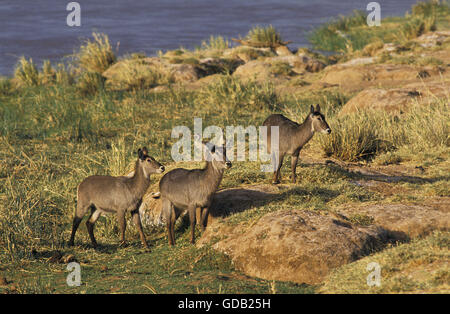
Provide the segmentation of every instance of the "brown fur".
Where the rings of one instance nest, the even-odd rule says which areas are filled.
[[[315,109],[311,104],[311,109],[310,113],[302,124],[299,124],[279,114],[274,114],[270,116],[264,121],[263,125],[268,127],[267,130],[267,146],[270,154],[271,144],[271,126],[279,126],[279,149],[278,164],[273,176],[273,183],[276,184],[280,182],[280,171],[285,155],[287,154],[291,155],[291,175],[292,183],[296,183],[296,168],[299,154],[304,145],[312,138],[315,132],[322,132],[330,134],[331,130],[328,125],[323,114],[320,111],[320,107],[318,104]]]
[[[148,156],[148,152],[146,148],[138,150],[139,157],[135,165],[134,175],[130,177],[122,176],[117,177],[107,176],[91,176],[82,181],[78,187],[77,196],[77,206],[74,219],[71,237],[69,241],[69,245],[73,246],[76,231],[82,219],[89,208],[92,210],[86,224],[91,241],[94,247],[98,246],[93,233],[95,223],[102,213],[116,213],[121,233],[121,244],[125,245],[125,232],[126,226],[125,213],[130,212],[136,225],[140,234],[141,241],[144,247],[148,248],[142,228],[139,212],[139,208],[143,197],[150,183],[150,175],[154,173],[162,173],[165,168],[152,157]]]

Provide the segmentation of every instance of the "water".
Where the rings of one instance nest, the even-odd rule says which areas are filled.
[[[93,31],[106,33],[114,45],[119,42],[119,55],[134,52],[144,52],[148,55],[154,55],[157,51],[175,49],[180,47],[191,48],[198,46],[211,35],[221,35],[228,38],[244,36],[252,26],[272,24],[280,31],[284,39],[293,41],[290,47],[308,46],[307,35],[309,31],[332,17],[349,14],[355,9],[364,10],[371,0],[348,0],[339,2],[335,0],[149,0],[132,1],[96,0],[81,0],[77,1],[81,6],[81,27],[68,27],[65,20],[69,12],[65,10],[69,0],[0,0],[0,74],[10,76],[19,56],[32,57],[37,64],[41,64],[43,59],[49,59],[53,62],[59,61],[64,57],[73,53],[80,45],[83,38],[88,38]],[[402,15],[418,0],[379,0],[382,17]]]

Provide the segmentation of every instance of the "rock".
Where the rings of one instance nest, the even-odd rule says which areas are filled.
[[[271,70],[272,65],[267,62],[258,60],[254,60],[246,63],[246,64],[239,66],[233,74],[233,76],[237,76],[244,80],[250,80],[254,79],[256,80],[263,81],[273,76]]]
[[[288,64],[292,67],[294,71],[298,73],[302,73],[306,71],[309,72],[316,72],[320,71],[326,67],[324,63],[305,54],[297,54],[299,55],[284,56],[276,57],[268,59],[272,62],[280,61]]]
[[[415,39],[413,40],[425,48],[429,48],[440,45],[445,42],[449,40],[450,40],[450,31],[446,30],[448,31],[442,31],[430,32],[422,35]]]
[[[290,56],[294,54],[289,50],[289,48],[287,46],[280,46],[275,48],[275,51],[278,56]]]
[[[327,67],[324,75],[320,81],[329,84],[338,84],[341,88],[352,91],[371,86],[384,84],[392,87],[393,81],[398,81],[402,83],[414,81],[421,77],[420,73],[427,72],[426,76],[437,76],[443,71],[436,67],[417,67],[409,65],[393,64],[382,64],[352,65],[348,62],[345,64],[339,64]]]
[[[425,83],[416,83],[408,84],[401,88],[384,89],[380,88],[369,88],[362,91],[348,101],[343,107],[340,112],[340,114],[347,114],[362,109],[379,109],[387,111],[402,111],[407,110],[408,106],[419,100],[421,104],[425,105],[435,101],[438,98],[445,98],[450,92],[450,86],[438,80]]]
[[[175,82],[193,82],[197,80],[201,77],[200,71],[198,67],[194,65],[190,64],[172,64],[169,68],[168,70],[172,76]]]
[[[375,58],[373,57],[362,57],[358,58],[355,58],[343,63],[339,65],[343,67],[349,66],[362,65],[366,64],[370,64],[374,62]]]
[[[406,204],[379,204],[356,208],[349,208],[338,211],[345,215],[358,213],[373,217],[375,224],[393,233],[392,236],[400,240],[406,240],[410,238],[426,235],[432,231],[437,230],[449,231],[450,225],[450,213],[434,209],[429,206]]]
[[[389,240],[386,231],[379,227],[357,227],[340,220],[321,215],[315,212],[299,210],[284,210],[267,214],[253,224],[247,227],[243,225],[235,226],[226,226],[222,224],[216,224],[208,227],[205,233],[198,242],[200,246],[214,239],[216,243],[212,247],[230,256],[236,268],[248,275],[270,280],[290,281],[300,283],[316,284],[321,282],[330,270],[353,261],[372,252],[381,246]]]
[[[216,74],[233,73],[236,69],[236,68],[245,62],[238,58],[226,58],[228,59],[220,58],[206,58],[200,60],[199,63],[200,66],[207,76]]]
[[[224,57],[238,58],[242,60],[242,61],[246,63],[250,61],[255,60],[259,58],[273,57],[275,54],[272,50],[271,48],[258,48],[246,46],[241,46],[237,47],[225,50],[223,54]]]

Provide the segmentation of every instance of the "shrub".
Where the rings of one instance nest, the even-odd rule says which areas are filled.
[[[45,60],[42,67],[42,72],[39,73],[39,79],[41,84],[46,85],[54,83],[56,78],[56,73],[51,64],[49,60]]]
[[[75,56],[76,61],[82,71],[91,72],[103,73],[106,69],[116,62],[116,56],[111,47],[108,36],[104,34],[93,33],[94,40],[92,41],[88,39],[80,48],[79,52]]]
[[[244,40],[251,46],[260,47],[275,47],[283,44],[283,42],[280,33],[271,25],[265,27],[257,26],[251,29],[247,35]]]
[[[331,135],[318,137],[319,142],[325,154],[346,161],[353,161],[370,158],[381,152],[407,147],[410,152],[415,153],[425,151],[432,148],[445,147],[450,147],[450,110],[448,106],[448,99],[441,99],[427,106],[419,103],[412,105],[406,113],[397,116],[381,111],[372,111],[358,112],[341,117],[333,117],[328,119],[332,131]],[[401,161],[396,154],[386,154],[377,160],[377,163],[393,163]]]
[[[95,94],[99,91],[104,89],[105,85],[105,78],[100,74],[96,72],[84,72],[78,79],[77,86],[78,88],[80,93],[85,96],[87,95],[91,95]]]
[[[436,28],[436,18],[433,14],[433,16],[415,16],[401,26],[398,38],[401,41],[407,41],[411,39],[415,38],[429,31],[434,31]]]
[[[436,0],[431,0],[429,1],[419,2],[416,4],[412,6],[412,15],[419,16],[426,16],[424,17],[435,16],[440,12],[445,12],[449,9],[447,5],[442,1]]]
[[[33,62],[31,58],[28,60],[22,56],[19,60],[14,73],[14,77],[17,81],[19,85],[24,86],[35,86],[39,85],[39,73],[36,66]]]
[[[2,77],[0,77],[0,95],[6,96],[11,94],[13,89],[13,87],[10,79]]]
[[[207,50],[224,50],[229,48],[230,44],[228,40],[224,39],[224,37],[220,36],[213,36],[211,35],[208,41],[203,41],[201,45],[201,48]]]
[[[339,117],[334,119],[330,119],[330,126],[332,130],[331,134],[327,136],[323,136],[319,137],[319,141],[324,153],[328,156],[332,156],[338,159],[349,161],[356,161],[362,159],[367,159],[375,155],[380,149],[381,140],[378,134],[375,121],[371,115],[359,111],[358,113],[347,115],[343,117]]]

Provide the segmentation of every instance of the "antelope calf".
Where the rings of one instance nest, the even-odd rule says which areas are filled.
[[[205,144],[207,151],[211,154],[207,161],[206,167],[202,169],[194,169],[190,170],[179,168],[173,170],[165,174],[159,183],[162,202],[162,214],[166,221],[168,233],[168,240],[170,245],[175,245],[174,225],[176,220],[183,211],[187,210],[189,214],[191,231],[191,243],[195,243],[196,208],[201,208],[201,225],[203,230],[206,228],[208,213],[214,195],[223,177],[224,170],[231,167],[231,162],[227,160],[224,146],[217,148],[214,145],[210,150]]]
[[[69,245],[73,247],[75,234],[80,223],[86,212],[91,208],[91,213],[86,223],[87,229],[93,246],[97,248],[97,243],[93,232],[95,223],[102,213],[116,213],[121,233],[121,245],[125,245],[125,232],[126,226],[125,213],[130,212],[135,224],[138,229],[143,246],[148,249],[148,246],[142,228],[139,212],[139,208],[143,197],[150,183],[150,175],[156,173],[162,173],[166,169],[152,157],[148,156],[147,148],[138,149],[138,159],[136,162],[133,176],[128,177],[124,176],[115,177],[109,176],[91,176],[83,180],[78,187],[77,196],[77,205]]]
[[[331,130],[325,119],[325,116],[320,111],[320,106],[317,104],[315,109],[311,104],[310,112],[302,124],[299,124],[287,118],[280,114],[275,114],[271,115],[264,121],[263,125],[268,127],[267,136],[267,146],[270,154],[271,144],[271,126],[279,126],[279,149],[278,164],[276,169],[274,172],[272,183],[277,184],[280,182],[280,171],[285,155],[287,154],[291,155],[291,175],[292,183],[296,183],[296,168],[299,154],[304,145],[312,138],[315,132],[319,132],[329,134]]]

